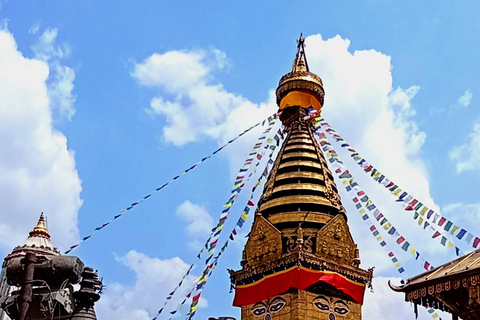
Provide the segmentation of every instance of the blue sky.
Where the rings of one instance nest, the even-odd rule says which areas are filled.
[[[478,92],[480,5],[474,1],[401,1],[278,1],[274,2],[230,1],[145,1],[141,3],[46,1],[1,2],[0,60],[1,70],[0,112],[2,145],[0,195],[0,229],[13,235],[0,241],[0,248],[4,254],[23,241],[41,211],[46,212],[54,243],[64,250],[132,202],[138,200],[276,109],[271,95],[281,76],[290,70],[295,51],[295,40],[301,31],[307,38],[307,56],[312,70],[324,79],[326,93],[325,118],[369,160],[421,200],[440,209],[444,215],[464,226],[474,225],[480,217],[477,183],[480,171],[480,118]],[[223,203],[228,199],[234,176],[260,131],[252,132],[104,229],[73,252],[101,273],[108,288],[98,308],[102,318],[150,319],[194,258],[210,221],[216,221]],[[364,317],[382,314],[384,319],[398,319],[398,313],[413,318],[409,305],[383,287],[387,278],[398,276],[383,252],[352,209],[347,194],[341,196],[350,213],[349,223],[360,250],[364,267],[376,266],[376,293],[367,298]],[[239,311],[231,306],[227,268],[239,269],[242,240],[225,254],[207,287],[198,317],[231,315],[239,317]],[[433,242],[422,243],[429,235],[410,225],[414,224],[383,190],[365,178],[365,187],[379,204],[384,204],[403,231],[436,266],[454,257],[453,253]],[[231,215],[239,215],[247,192]],[[415,263],[411,263],[410,276],[422,271]],[[384,315],[394,307],[396,314]],[[363,173],[356,171],[359,182]]]

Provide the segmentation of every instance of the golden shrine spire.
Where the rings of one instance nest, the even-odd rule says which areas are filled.
[[[42,212],[39,219],[37,224],[35,228],[29,233],[30,237],[34,237],[34,236],[47,238],[48,240],[51,237],[46,226],[45,220],[43,212]]]
[[[323,105],[325,92],[324,92],[322,79],[317,75],[311,72],[310,72],[305,52],[305,40],[300,34],[300,38],[297,41],[297,53],[291,71],[285,75],[280,79],[278,87],[276,91],[277,101],[280,111],[290,106],[299,105],[305,108],[312,106],[320,113]]]
[[[319,113],[323,106],[324,92],[322,79],[310,71],[305,53],[305,40],[301,35],[297,42],[297,52],[292,70],[281,78],[276,92],[281,121],[285,127],[286,137],[275,161],[258,204],[252,229],[244,249],[241,263],[242,269],[231,273],[231,279],[235,287],[234,305],[242,308],[241,320],[282,320],[286,319],[305,320],[321,319],[328,320],[340,319],[351,320],[360,320],[365,287],[371,280],[373,272],[360,269],[359,253],[351,235],[346,220],[347,216],[321,148],[314,136],[315,129],[309,115],[314,109]]]

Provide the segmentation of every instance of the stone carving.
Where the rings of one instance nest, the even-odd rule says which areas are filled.
[[[281,232],[277,229],[267,220],[261,216],[257,214],[250,235],[245,247],[243,255],[245,262],[252,266],[260,264],[266,259],[271,260],[279,258],[282,254],[281,249],[282,247]]]
[[[342,264],[351,265],[358,265],[357,248],[352,238],[345,220],[342,215],[337,215],[328,222],[317,234],[316,254]]]

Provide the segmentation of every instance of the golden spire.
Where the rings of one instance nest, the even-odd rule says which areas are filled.
[[[45,220],[43,212],[42,212],[40,216],[39,220],[35,228],[29,233],[30,237],[37,236],[43,237],[49,239],[50,239],[50,235],[46,226]]]
[[[320,112],[324,102],[324,94],[323,83],[320,77],[314,73],[310,72],[305,52],[305,40],[301,34],[300,37],[297,41],[297,53],[291,71],[282,77],[279,82],[279,85],[276,91],[277,103],[281,110],[291,105],[291,100],[295,100],[298,102],[299,98],[304,101],[301,106],[307,108],[311,106]]]

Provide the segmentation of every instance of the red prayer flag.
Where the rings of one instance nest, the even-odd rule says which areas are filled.
[[[446,222],[446,218],[443,217],[439,220],[438,225],[441,226]]]
[[[441,233],[437,231],[436,231],[432,237],[433,238],[435,238],[441,235]]]
[[[249,206],[254,206],[255,205],[250,199],[247,204]]]
[[[413,200],[409,203],[405,209],[405,210],[410,211],[414,210],[414,205],[419,201],[415,199]]]
[[[405,238],[402,236],[401,236],[395,241],[399,244],[400,244],[405,241]]]
[[[473,243],[473,247],[476,248],[477,248],[480,242],[480,239],[477,237],[476,237]]]

